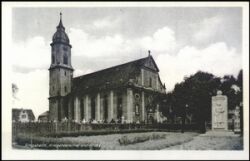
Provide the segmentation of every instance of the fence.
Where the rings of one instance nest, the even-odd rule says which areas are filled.
[[[57,133],[62,133],[60,132],[67,133],[81,132],[92,131],[115,131],[130,130],[134,131],[138,130],[145,130],[166,131],[180,131],[183,125],[179,124],[83,124],[72,122],[40,122],[31,122],[25,123],[17,122],[13,122],[12,125],[12,133],[14,137],[18,134],[22,133],[23,134],[45,135]],[[193,131],[197,130],[197,125],[195,124],[186,124],[184,129],[186,130],[184,131]]]

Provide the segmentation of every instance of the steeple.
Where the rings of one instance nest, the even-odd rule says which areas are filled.
[[[51,48],[51,64],[49,70],[49,107],[50,115],[49,113],[50,120],[54,121],[52,120],[60,121],[64,118],[67,117],[67,110],[65,111],[67,105],[64,102],[62,98],[70,93],[71,93],[72,82],[73,78],[73,72],[74,70],[71,64],[71,50],[72,46],[70,44],[69,39],[65,31],[65,29],[62,22],[62,13],[60,13],[60,20],[52,39]]]
[[[62,19],[62,14],[60,11],[60,19],[59,24],[58,24],[56,33],[53,35],[53,40],[52,38],[53,43],[64,43],[69,44],[69,39],[65,31],[65,27],[63,26]]]
[[[62,22],[62,13],[60,11],[60,18],[59,25],[58,23],[57,29],[61,29],[65,30],[65,29]]]

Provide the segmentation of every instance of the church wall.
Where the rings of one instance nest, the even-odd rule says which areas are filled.
[[[157,82],[158,80],[158,74],[154,72],[148,70],[144,70],[144,86],[146,87],[150,87],[150,77],[151,79],[151,88],[155,89],[159,89],[157,86],[156,80]]]
[[[71,107],[73,107],[72,98],[69,98],[68,105],[68,118],[69,120],[73,120],[74,118],[73,114],[74,112],[73,108]]]
[[[59,103],[58,101],[59,105],[59,109],[60,107],[59,113],[60,111],[59,115],[60,115],[59,119],[60,121],[65,118],[65,113],[64,100],[63,98],[59,98]]]
[[[50,117],[49,115],[50,118],[49,119],[53,121],[56,120],[58,120],[58,102],[54,99],[50,99],[49,101],[49,105]]]
[[[58,68],[56,69],[54,69],[50,71],[50,97],[57,96],[59,92],[60,88],[60,78],[59,80],[60,76],[60,73]]]
[[[164,92],[164,89],[160,81],[158,72],[155,72],[145,68],[141,68],[141,70],[140,75],[139,75],[135,78],[136,82],[139,86],[143,86],[147,88],[149,88],[149,87],[156,90],[160,92]],[[152,81],[152,87],[150,87],[150,77]]]

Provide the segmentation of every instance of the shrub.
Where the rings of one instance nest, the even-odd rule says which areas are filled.
[[[149,140],[153,140],[164,139],[166,136],[166,134],[164,134],[162,135],[153,133],[152,135],[146,136],[147,135],[132,137],[134,138],[129,138],[126,136],[121,137],[123,138],[118,139],[118,141],[120,144],[121,145],[135,144],[137,143],[144,142]]]

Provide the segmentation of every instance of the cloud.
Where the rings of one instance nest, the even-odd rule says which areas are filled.
[[[76,69],[73,74],[73,77],[76,77],[81,76],[85,74],[87,74],[93,72],[93,70],[89,69],[86,70]]]
[[[46,43],[44,38],[40,36],[35,36],[37,37],[33,37],[23,42],[13,42],[11,52],[12,50],[12,62],[13,66],[18,67],[25,69],[32,68],[48,68],[50,63],[50,47],[48,42],[47,41]]]
[[[95,20],[92,24],[91,26],[93,27],[93,26],[97,29],[105,29],[109,28],[113,29],[111,28],[116,28],[120,23],[121,22],[120,19],[115,18],[111,17],[106,17],[104,18]]]
[[[119,34],[106,35],[101,37],[92,36],[82,29],[70,28],[69,35],[72,45],[73,43],[72,53],[78,56],[81,55],[89,58],[106,57],[126,57],[135,53],[139,53],[140,49],[144,51],[151,50],[157,54],[162,52],[171,51],[175,50],[176,44],[175,35],[174,31],[166,26],[156,31],[156,32],[151,35],[139,38],[131,39],[125,38],[123,35]]]
[[[147,36],[143,38],[142,37],[141,44],[144,49],[150,49],[156,52],[165,52],[172,51],[176,48],[176,44],[175,33],[173,30],[166,26],[164,27],[159,29],[152,35],[154,36]]]
[[[160,72],[162,79],[166,84],[168,91],[173,89],[175,84],[182,81],[184,77],[193,74],[199,70],[212,73],[217,76],[222,76],[226,74],[233,74],[236,76],[242,67],[242,59],[240,54],[236,53],[236,49],[228,47],[226,43],[222,42],[218,42],[210,45],[202,49],[198,49],[197,47],[193,46],[186,46],[179,51],[177,55],[171,55],[166,53],[160,55],[155,59],[161,71]]]
[[[18,100],[15,100],[14,104],[13,105],[14,108],[19,108],[32,109],[37,119],[38,115],[39,115],[49,109],[48,104],[49,90],[48,86],[49,82],[49,74],[48,70],[34,70],[34,71],[27,73],[13,73],[12,78],[13,83],[17,85],[19,89],[17,95]]]
[[[191,28],[194,30],[195,34],[193,36],[194,40],[198,42],[206,42],[208,41],[216,35],[220,29],[221,25],[223,25],[223,17],[219,16],[214,16],[216,17],[212,17],[204,19],[200,22],[199,23],[191,24]]]
[[[98,57],[105,56],[109,56],[118,54],[124,50],[125,49],[121,50],[123,46],[127,45],[122,36],[123,35],[117,34],[111,36],[107,36],[99,37],[91,36],[83,30],[82,29],[70,28],[69,36],[71,41],[71,44],[73,44],[72,53],[79,56],[80,55],[93,58]]]

